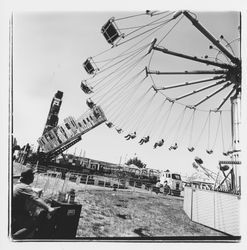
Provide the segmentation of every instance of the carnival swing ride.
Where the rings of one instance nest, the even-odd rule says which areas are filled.
[[[139,146],[150,145],[153,150],[165,150],[176,151],[182,144],[188,153],[196,151],[199,146],[203,147],[208,156],[212,156],[221,143],[223,157],[230,157],[231,161],[224,161],[219,164],[230,164],[229,168],[219,166],[227,181],[232,176],[232,184],[229,189],[236,191],[239,185],[238,179],[235,175],[240,149],[239,129],[240,121],[241,73],[241,56],[240,52],[241,32],[239,21],[239,13],[231,13],[231,18],[227,17],[228,25],[220,25],[225,30],[217,30],[216,14],[206,19],[203,13],[193,13],[189,11],[148,11],[118,18],[112,17],[102,26],[101,31],[103,37],[106,41],[107,48],[96,55],[90,56],[84,60],[83,65],[88,78],[81,80],[81,89],[85,95],[88,95],[87,104],[92,114],[96,112],[100,113],[101,120],[98,122],[95,115],[95,126],[105,121],[106,126],[123,136],[127,140],[139,142]],[[80,140],[80,136],[85,132],[77,126],[81,130],[79,134],[75,132],[74,140],[62,147],[56,147],[56,153],[48,148],[46,152],[52,152],[52,156],[57,155]],[[199,17],[208,23],[210,28],[217,32],[217,39],[201,23]],[[86,119],[80,118],[80,124],[85,123]],[[198,166],[205,172],[200,162]],[[77,124],[70,123],[72,127]],[[193,28],[193,32],[187,32]]]
[[[125,133],[125,140],[137,140],[140,145],[151,144],[154,150],[162,147],[171,151],[177,149],[184,142],[189,153],[194,151],[199,147],[205,147],[205,151],[209,156],[213,154],[217,145],[221,144],[223,158],[227,156],[230,161],[219,161],[219,171],[225,177],[219,181],[219,174],[209,175],[207,169],[197,162],[193,166],[202,170],[208,177],[217,182],[219,188],[225,182],[229,190],[236,192],[240,184],[238,180],[236,167],[239,163],[240,141],[239,136],[241,85],[241,56],[240,52],[241,32],[239,13],[232,13],[235,19],[228,27],[232,33],[224,29],[228,36],[221,34],[222,30],[217,30],[217,23],[212,20],[210,26],[217,33],[217,38],[208,31],[200,22],[198,16],[203,17],[203,13],[194,13],[187,11],[169,12],[171,11],[148,11],[119,18],[112,17],[102,26],[101,31],[110,47],[96,55],[88,57],[82,64],[89,77],[81,81],[81,88],[84,93],[90,96],[86,102],[90,108],[97,104],[103,108],[107,118],[106,125],[120,134]],[[188,25],[195,30],[194,34],[188,37],[187,33]],[[179,33],[175,30],[179,28]]]

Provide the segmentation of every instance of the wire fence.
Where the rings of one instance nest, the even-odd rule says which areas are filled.
[[[62,174],[62,172],[47,170],[44,167],[43,170],[39,168],[39,172],[35,174],[35,177],[33,183],[33,188],[37,190],[42,190],[42,197],[57,199],[60,193],[68,193],[72,189],[78,192],[95,189],[105,190],[109,190],[111,189],[116,190],[118,189],[127,191],[140,192],[150,192],[155,191],[154,184],[148,182],[143,180],[132,179],[100,176],[96,175],[84,174],[72,172],[67,172],[66,174]]]

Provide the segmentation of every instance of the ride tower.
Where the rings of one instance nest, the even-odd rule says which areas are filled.
[[[46,122],[45,127],[42,134],[43,135],[48,131],[53,128],[57,126],[59,118],[58,117],[58,116],[62,102],[63,92],[62,92],[58,90],[56,94],[54,96],[51,103],[49,112],[47,117],[47,121]]]

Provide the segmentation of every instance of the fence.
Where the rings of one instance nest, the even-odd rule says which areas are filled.
[[[139,192],[143,192],[152,191],[152,184],[141,180],[129,179],[119,178],[113,177],[109,177],[94,175],[90,175],[72,172],[67,172],[64,177],[61,172],[48,170],[47,171],[39,169],[39,173],[35,173],[35,178],[32,186],[38,190],[42,189],[43,197],[48,197],[53,198],[57,197],[59,192],[68,192],[72,188],[78,191],[89,189],[89,186],[91,186],[90,189],[107,189],[112,188],[123,189],[127,189],[131,191]]]
[[[200,189],[194,189],[189,187],[185,187],[184,194],[184,199],[183,208],[185,212],[189,217],[193,221],[207,226],[234,236],[240,236],[240,196],[234,195],[232,194]]]

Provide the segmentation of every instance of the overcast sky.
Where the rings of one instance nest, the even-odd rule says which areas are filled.
[[[59,90],[64,92],[63,101],[59,115],[60,122],[70,114],[76,118],[87,111],[86,101],[88,97],[80,88],[80,81],[89,77],[81,65],[88,57],[96,55],[110,47],[107,43],[100,31],[103,24],[111,17],[125,17],[133,14],[133,12],[104,12],[42,12],[30,13],[20,12],[13,15],[14,54],[13,93],[13,122],[14,134],[19,144],[23,145],[28,142],[36,146],[45,124],[51,101],[55,93]],[[205,167],[217,172],[218,160],[226,159],[222,154],[222,138],[219,134],[214,154],[209,156],[205,151],[207,147],[207,133],[203,134],[194,152],[190,153],[187,149],[189,143],[188,132],[189,128],[185,129],[185,121],[180,131],[173,130],[171,137],[175,138],[177,133],[186,133],[186,138],[180,142],[178,137],[179,148],[175,151],[168,151],[169,143],[163,147],[153,150],[153,141],[142,146],[137,143],[141,138],[131,141],[125,141],[124,136],[132,129],[131,123],[126,128],[124,134],[118,134],[114,128],[110,129],[104,124],[84,135],[81,141],[68,151],[72,153],[86,152],[86,157],[117,163],[124,161],[135,155],[147,164],[148,168],[163,169],[169,169],[173,171],[189,174],[193,172],[192,163],[195,156],[201,157],[204,161]],[[185,17],[163,43],[169,49],[201,57],[209,53],[216,54],[208,49],[210,42],[201,35],[191,24]],[[198,18],[204,26],[218,38],[222,34],[230,41],[238,37],[239,13],[233,12],[211,13],[196,13]],[[154,54],[149,68],[163,70],[180,70],[201,69],[201,65],[174,58]],[[200,135],[201,130],[208,113],[203,111],[197,113],[193,136],[195,142]],[[224,138],[225,148],[230,146],[230,111],[225,111],[223,115],[224,123]],[[174,77],[163,78],[163,81],[154,75],[155,82],[160,85],[165,81],[171,83],[177,83],[197,79],[193,77],[189,78]],[[169,126],[175,124],[182,106],[176,103],[174,110],[171,114],[167,130],[169,134]],[[222,94],[203,106],[204,111],[217,107],[225,94]],[[191,90],[179,90],[167,93],[171,98],[186,93]],[[133,19],[119,25],[125,27],[135,25],[139,22]],[[155,131],[149,131],[155,135],[155,140],[167,134]],[[215,122],[212,126],[212,134],[216,132],[217,124],[215,117]],[[183,100],[182,104],[189,105],[191,100]],[[230,110],[229,102],[223,107],[226,110]],[[149,57],[140,67],[144,67],[149,61]],[[211,146],[214,139],[211,134]],[[153,130],[159,129],[154,124]],[[162,32],[156,35],[162,37]],[[199,79],[206,78],[200,75]]]

